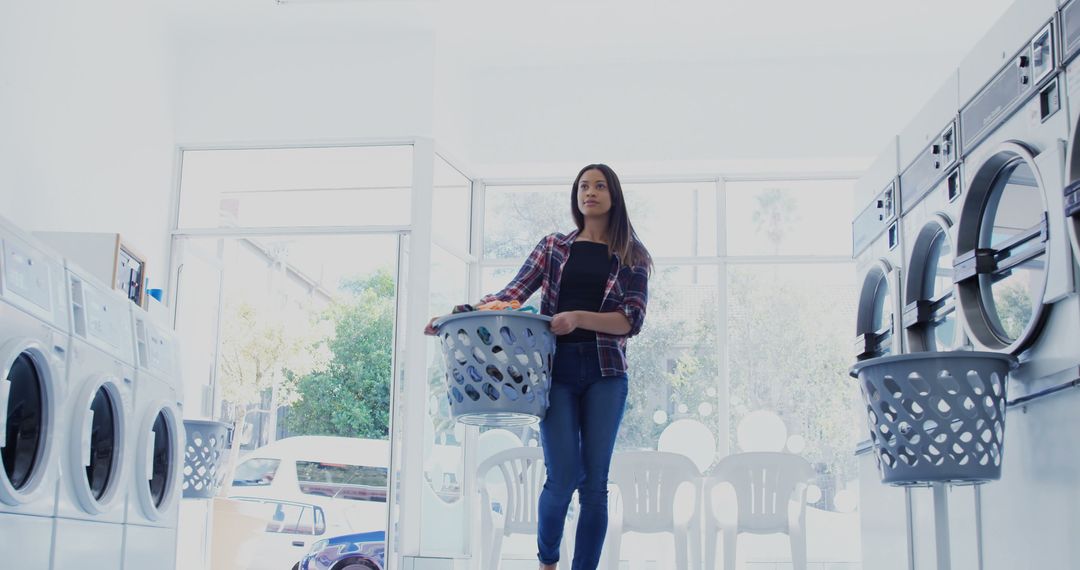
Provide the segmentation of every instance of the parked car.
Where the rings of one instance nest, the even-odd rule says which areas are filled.
[[[287,501],[249,497],[230,497],[234,500],[263,505],[266,519],[266,526],[258,536],[243,536],[215,535],[215,540],[238,540],[247,542],[244,570],[297,570],[300,560],[311,546],[313,542],[326,535],[327,531],[325,514],[322,508],[316,505]]]
[[[388,515],[387,505],[389,485],[389,441],[381,440],[320,436],[297,436],[280,440],[246,454],[234,472],[230,497],[251,497],[308,503],[320,506],[325,512],[327,529],[335,535],[386,527]]]
[[[386,533],[382,530],[334,537],[316,542],[300,562],[298,570],[385,570],[385,541]]]

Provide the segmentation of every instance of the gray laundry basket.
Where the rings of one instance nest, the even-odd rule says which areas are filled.
[[[184,498],[212,498],[224,482],[225,471],[223,467],[227,454],[226,443],[230,425],[222,422],[202,420],[184,420],[186,439],[185,460],[182,489]]]
[[[449,316],[434,323],[446,363],[446,383],[451,417],[465,424],[495,427],[509,427],[533,424],[544,417],[547,407],[555,339],[550,330],[550,317],[517,311],[473,311]]]
[[[851,368],[851,375],[858,378],[866,407],[868,425],[875,450],[882,482],[897,485],[943,482],[977,483],[1000,479],[1005,421],[1006,378],[1009,371],[1017,366],[1017,360],[1009,355],[986,352],[959,351],[955,352],[929,352],[882,357],[862,361]]]

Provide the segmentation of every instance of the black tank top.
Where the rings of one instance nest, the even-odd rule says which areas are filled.
[[[579,310],[596,312],[600,310],[611,265],[611,261],[606,244],[584,241],[577,241],[572,244],[569,257],[563,269],[559,290],[558,306],[556,312]],[[569,334],[557,337],[557,343],[596,342],[596,335],[594,331],[578,328]]]

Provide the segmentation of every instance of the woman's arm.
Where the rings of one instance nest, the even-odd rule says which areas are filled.
[[[631,323],[622,312],[593,312],[592,311],[568,311],[555,315],[551,323],[551,331],[557,335],[565,335],[578,328],[600,332],[605,334],[621,336],[626,335],[631,331]]]
[[[524,263],[515,277],[499,292],[485,296],[476,304],[478,305],[496,300],[508,302],[516,300],[523,303],[541,286],[547,263],[551,234],[541,239]]]

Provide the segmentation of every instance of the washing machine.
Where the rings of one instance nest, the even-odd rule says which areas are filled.
[[[1080,139],[1077,135],[1080,130],[1080,58],[1075,57],[1080,53],[1080,0],[1076,0],[1066,3],[1060,14],[1059,21],[1062,32],[1062,44],[1064,65],[1068,95],[1066,101],[1069,112],[1070,139],[1068,147],[1066,179],[1068,183],[1064,190],[1065,213],[1075,261],[1080,265]]]
[[[856,184],[857,213],[853,222],[853,250],[860,286],[856,327],[855,358],[861,360],[900,353],[903,347],[900,318],[902,248],[899,211],[901,198],[898,179],[898,148],[895,136],[887,147]],[[882,484],[876,456],[868,438],[857,445],[855,451],[859,472],[860,528],[864,567],[880,570],[907,570],[909,557],[905,542],[896,540],[897,536],[906,536],[907,529],[904,517],[896,514],[907,512],[908,494],[906,490]],[[859,398],[858,414],[865,418],[866,410]],[[859,389],[853,385],[853,392]]]
[[[1067,538],[1080,523],[1080,488],[1080,444],[1071,433],[1080,392],[1072,388],[1080,373],[1080,297],[1076,293],[1076,270],[1067,228],[1064,202],[1070,122],[1065,100],[1067,76],[1059,64],[1058,18],[1027,30],[1028,38],[1009,46],[981,44],[990,60],[1008,52],[1009,60],[962,109],[960,124],[965,181],[956,233],[957,256],[954,267],[961,310],[974,348],[1017,355],[1021,366],[1009,375],[1001,480],[984,486],[982,494],[982,560],[987,570],[1022,568],[1076,568],[1080,563]],[[1016,23],[1003,20],[995,28],[1014,28]]]
[[[900,161],[901,210],[905,267],[902,301],[902,326],[906,352],[954,350],[965,346],[966,339],[957,308],[953,271],[955,232],[962,188],[957,121],[959,109],[959,74],[955,71],[932,97],[899,136]]]
[[[125,296],[88,277],[84,271],[67,261],[66,266],[71,326],[68,366],[68,392],[64,427],[57,438],[61,451],[61,474],[58,488],[53,560],[53,570],[66,570],[70,568],[113,570],[122,567],[124,523],[131,480],[129,471],[133,454],[129,448],[134,376],[134,344],[129,303]]]
[[[896,139],[856,184],[856,195],[860,198],[870,197],[868,204],[861,208],[853,222],[853,255],[861,284],[856,321],[855,357],[859,360],[900,353],[902,348],[899,317],[900,281],[902,258],[897,171]]]
[[[1020,398],[1080,372],[1076,338],[1080,338],[1080,306],[1062,199],[1069,120],[1063,106],[1064,76],[1056,68],[1058,57],[1054,22],[1047,22],[1029,39],[1013,49],[1014,56],[961,111],[962,154],[966,179],[956,234],[957,255],[954,265],[960,307],[972,342],[976,349],[1010,353],[1019,356],[1022,366],[1012,374],[1010,394]]]
[[[13,568],[48,568],[59,471],[58,432],[64,424],[63,418],[68,344],[68,326],[64,300],[64,278],[61,261],[8,221],[0,219],[0,394],[0,534],[5,544],[18,546],[3,549],[3,566]]]
[[[154,321],[147,312],[133,304],[129,304],[133,323],[136,363],[134,416],[129,440],[135,459],[133,466],[125,529],[124,550],[124,569],[150,568],[170,570],[175,567],[179,503],[181,498],[184,449],[181,376],[179,372],[179,349],[176,338],[167,326]]]

